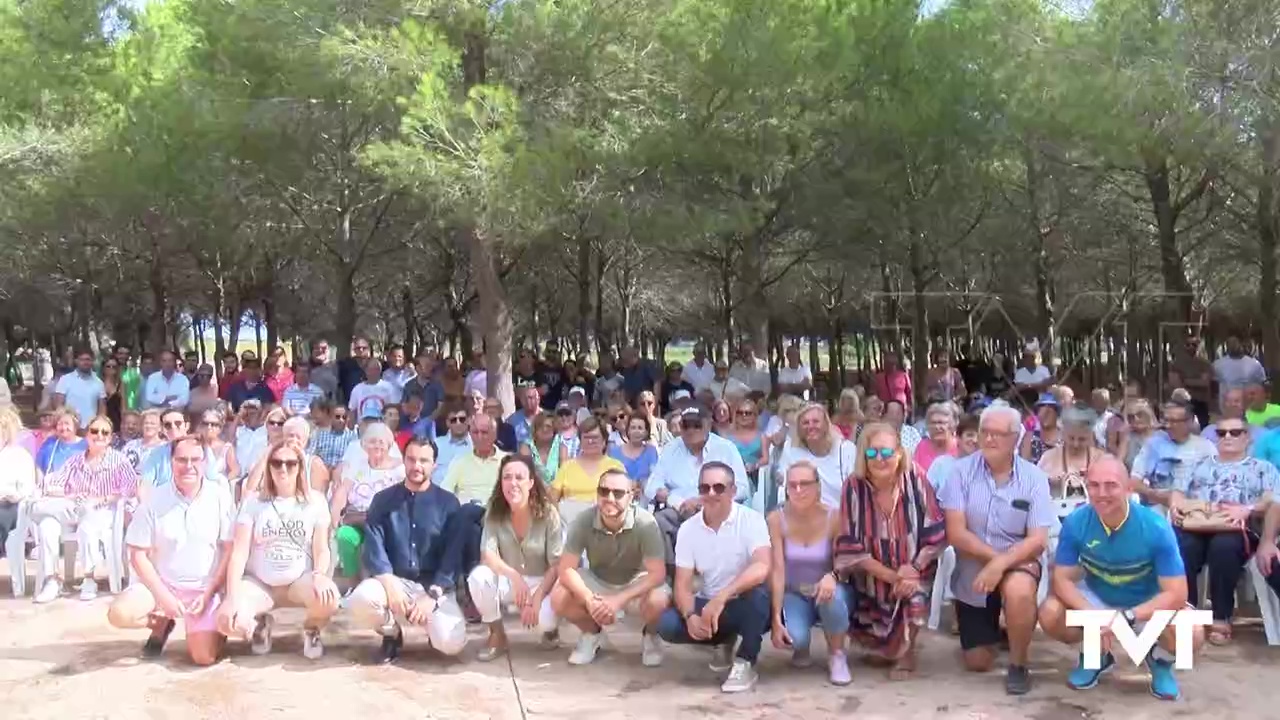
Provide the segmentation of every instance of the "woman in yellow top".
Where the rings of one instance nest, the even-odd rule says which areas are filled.
[[[592,417],[583,421],[579,427],[580,451],[578,456],[561,464],[550,487],[550,495],[553,502],[560,503],[561,514],[567,520],[578,511],[595,503],[599,477],[607,470],[626,471],[620,461],[606,455],[606,442],[605,427],[596,418]]]

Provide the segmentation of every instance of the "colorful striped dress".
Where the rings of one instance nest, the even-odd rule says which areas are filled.
[[[875,491],[869,481],[851,475],[842,487],[840,508],[841,530],[834,547],[834,565],[838,576],[850,583],[854,590],[855,602],[851,609],[850,637],[868,649],[889,659],[899,659],[910,649],[914,637],[927,620],[937,559],[945,547],[945,527],[944,516],[925,474],[915,463],[901,478],[892,513],[886,516],[874,500]],[[867,572],[858,570],[858,565],[873,559],[893,571],[905,565],[913,565],[920,575],[919,590],[907,598],[895,599],[892,587]]]

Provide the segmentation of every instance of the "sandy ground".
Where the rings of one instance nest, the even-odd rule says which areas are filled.
[[[760,662],[761,682],[753,693],[725,697],[718,692],[719,678],[706,667],[707,650],[669,647],[663,668],[649,669],[639,665],[639,631],[632,626],[610,634],[607,648],[590,667],[574,668],[565,663],[576,631],[566,629],[563,649],[542,652],[526,632],[514,632],[511,658],[484,665],[472,659],[483,643],[483,630],[473,627],[470,645],[459,660],[446,659],[420,648],[411,634],[399,665],[386,667],[369,663],[379,644],[372,634],[350,631],[343,615],[326,634],[327,655],[315,663],[300,657],[299,617],[290,610],[278,614],[275,649],[270,656],[253,657],[244,646],[231,645],[230,657],[212,668],[195,668],[185,662],[181,630],[174,633],[162,661],[138,660],[145,631],[115,632],[104,621],[109,594],[87,604],[70,595],[43,607],[10,596],[6,563],[0,578],[0,692],[5,718],[237,718],[490,718],[499,719],[595,717],[680,719],[687,718],[904,718],[1076,720],[1100,718],[1134,720],[1176,717],[1278,717],[1272,702],[1280,679],[1280,648],[1266,647],[1258,624],[1239,629],[1234,647],[1211,649],[1199,659],[1199,668],[1182,674],[1184,699],[1176,703],[1159,702],[1147,694],[1145,673],[1127,667],[1107,677],[1097,689],[1079,694],[1064,687],[1064,677],[1073,660],[1070,651],[1041,638],[1033,647],[1035,687],[1029,696],[1014,700],[1003,695],[1002,675],[972,676],[959,671],[957,639],[943,633],[929,634],[916,679],[891,684],[882,671],[854,662],[854,684],[840,690],[826,684],[824,667],[799,672],[788,667],[786,655],[770,649]]]

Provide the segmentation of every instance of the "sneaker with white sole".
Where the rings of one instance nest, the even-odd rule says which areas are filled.
[[[316,628],[305,628],[303,635],[302,655],[309,660],[317,660],[323,657],[324,651],[324,647],[320,630]]]
[[[645,667],[658,667],[662,664],[663,658],[663,643],[660,637],[655,634],[649,634],[647,633],[642,635],[642,665]]]
[[[39,604],[43,604],[51,602],[55,600],[60,596],[61,590],[61,582],[56,578],[48,578],[40,588],[33,598],[33,602]]]
[[[97,598],[99,589],[95,579],[87,577],[82,580],[79,589],[79,597],[81,601],[91,601]]]
[[[728,676],[721,686],[722,693],[736,693],[749,691],[755,686],[758,676],[752,664],[746,660],[739,658],[735,658]]]
[[[264,655],[270,652],[272,644],[272,628],[274,621],[271,613],[265,613],[256,617],[256,624],[250,638],[251,646],[251,652],[255,655]]]
[[[734,654],[736,651],[736,643],[731,641],[726,643],[714,646],[713,655],[708,667],[715,672],[724,672],[732,669],[735,663]]]
[[[600,646],[600,639],[599,634],[593,633],[583,633],[568,660],[569,664],[574,665],[583,665],[590,664],[595,658]]]

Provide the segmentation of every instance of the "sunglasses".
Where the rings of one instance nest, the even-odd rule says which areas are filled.
[[[693,419],[685,420],[681,419],[680,422],[680,426],[682,430],[700,430],[704,427],[702,421]]]
[[[461,424],[467,421],[467,416],[455,416],[447,419],[448,424]]]
[[[879,457],[880,459],[887,460],[893,457],[896,453],[896,449],[886,448],[867,448],[864,452],[865,457],[869,460],[873,460]]]
[[[735,414],[740,417],[750,417],[755,415],[755,412],[751,411],[737,411]]]
[[[624,420],[628,419],[628,415],[624,414],[618,414],[612,417],[614,421]]]
[[[1244,428],[1231,428],[1227,429],[1218,429],[1219,436],[1236,438],[1244,436],[1248,431]]]
[[[626,489],[618,489],[614,488],[598,487],[597,490],[597,497],[602,499],[610,497],[616,501],[620,501],[624,499],[630,491]]]
[[[219,421],[202,421],[202,426],[209,428],[219,428],[224,427],[224,423]]]
[[[296,468],[300,465],[299,461],[295,460],[271,459],[269,462],[270,467],[274,469],[289,469],[291,470]]]
[[[346,416],[342,414],[336,414],[332,417],[334,421],[344,421],[346,420]]]
[[[729,486],[725,483],[716,483],[708,484],[700,483],[698,486],[698,491],[700,495],[723,495]]]
[[[265,423],[271,427],[283,427],[286,421],[280,420],[269,420]]]
[[[185,425],[185,421],[169,421],[163,423],[163,427],[168,428],[180,428]]]
[[[99,428],[89,428],[86,432],[87,435],[107,437],[111,436],[113,431],[109,429],[97,427]]]
[[[811,480],[806,480],[800,481],[787,482],[786,485],[788,492],[793,492],[805,489],[818,484],[817,481]]]

